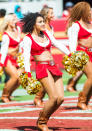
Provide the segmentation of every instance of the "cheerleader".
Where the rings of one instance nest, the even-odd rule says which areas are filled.
[[[5,17],[1,27],[0,30],[3,34],[1,48],[0,54],[1,52],[0,67],[0,71],[3,67],[3,69],[9,76],[9,80],[5,83],[5,87],[4,87],[2,95],[1,100],[6,103],[11,101],[10,97],[12,93],[18,86],[19,85],[18,80],[18,74],[20,71],[20,70],[16,61],[17,57],[17,55],[19,48],[20,34],[21,36],[20,28],[16,26],[17,19],[15,15],[16,14],[10,14]]]
[[[24,22],[23,28],[23,32],[28,34],[24,37],[23,41],[24,45],[23,48],[24,52],[23,54],[24,58],[24,62],[25,72],[27,72],[29,77],[31,77],[30,68],[30,55],[32,55],[33,56],[36,63],[36,78],[40,81],[43,86],[44,90],[45,90],[49,97],[49,99],[45,104],[43,110],[40,112],[39,117],[37,123],[37,127],[42,131],[52,131],[48,128],[47,123],[52,113],[55,113],[53,112],[57,110],[62,103],[64,99],[64,92],[62,80],[62,72],[60,71],[55,63],[53,58],[51,54],[51,46],[52,44],[68,55],[70,54],[70,52],[65,46],[61,44],[56,41],[52,34],[47,31],[45,31],[45,25],[44,20],[42,15],[38,13],[28,13],[27,16],[26,14],[22,20],[23,24]]]
[[[50,25],[51,20],[55,19],[54,18],[54,15],[53,8],[51,7],[46,6],[45,8],[44,6],[40,12],[40,14],[44,17],[45,25],[46,30],[53,35],[54,35],[53,27]],[[44,105],[43,100],[42,100],[46,93],[43,87],[42,87],[40,91],[36,94],[34,101],[34,103],[36,106],[43,107]]]
[[[79,51],[83,51],[87,53],[89,57],[90,60],[89,61],[85,66],[83,71],[85,74],[87,78],[87,79],[84,85],[83,89],[79,94],[79,96],[78,100],[77,107],[83,110],[84,110],[92,108],[88,106],[88,102],[89,102],[92,92],[92,24],[90,24],[91,18],[91,8],[89,4],[90,3],[84,2],[80,2],[78,3],[72,8],[70,17],[69,22],[68,34],[69,40],[69,44],[70,50],[71,52],[75,52],[76,50]]]

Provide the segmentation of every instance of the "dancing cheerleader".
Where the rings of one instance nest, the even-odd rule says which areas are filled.
[[[16,14],[10,14],[6,16],[4,20],[0,29],[1,32],[3,33],[2,42],[0,54],[1,54],[0,65],[0,71],[3,67],[3,70],[9,75],[9,79],[5,84],[2,95],[1,100],[6,103],[11,101],[10,97],[12,93],[18,86],[19,85],[18,80],[18,74],[20,71],[20,70],[16,61],[19,48],[20,37],[21,35],[20,28],[16,26],[17,19],[15,15]]]
[[[44,17],[45,23],[45,29],[50,33],[53,35],[54,35],[53,27],[50,25],[51,20],[53,20],[54,16],[53,8],[51,7],[46,6],[45,8],[44,6],[40,12],[40,14]],[[42,87],[40,91],[36,94],[34,101],[34,103],[36,106],[43,107],[44,105],[43,100],[42,100],[46,93],[46,92],[43,87]]]
[[[71,52],[75,52],[76,50],[79,51],[83,51],[87,53],[89,57],[89,63],[88,61],[84,68],[83,72],[84,72],[87,78],[87,79],[84,85],[83,90],[79,93],[78,104],[77,102],[77,107],[83,110],[89,109],[92,108],[88,106],[88,103],[90,99],[92,92],[92,68],[91,70],[92,66],[92,24],[90,24],[91,18],[91,8],[89,4],[90,3],[84,2],[80,2],[78,3],[72,8],[70,17],[69,22],[68,34],[69,40],[69,44],[70,50]]]
[[[62,72],[60,71],[55,63],[53,58],[51,54],[51,46],[52,44],[68,55],[70,54],[70,52],[65,46],[61,44],[56,41],[52,34],[47,31],[45,31],[45,26],[44,19],[42,15],[38,13],[28,13],[27,16],[26,14],[22,20],[23,24],[24,22],[23,28],[23,32],[28,34],[24,37],[23,41],[24,43],[23,49],[24,47],[24,52],[23,54],[24,58],[24,62],[25,72],[27,72],[29,77],[31,77],[30,68],[30,55],[32,55],[33,56],[36,63],[36,78],[40,81],[43,86],[44,90],[45,90],[49,97],[49,99],[44,106],[43,110],[40,112],[39,117],[37,121],[37,127],[42,131],[52,131],[48,128],[47,123],[52,113],[55,113],[53,112],[57,110],[62,103],[64,99],[64,92],[62,80]]]

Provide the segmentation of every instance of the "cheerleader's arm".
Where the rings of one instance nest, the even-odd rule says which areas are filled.
[[[31,39],[27,36],[25,36],[23,40],[23,50],[24,64],[25,72],[30,72],[31,71],[30,66],[30,61],[31,47],[32,43]]]
[[[1,48],[0,52],[1,56],[0,64],[3,66],[8,52],[9,41],[9,37],[7,35],[3,35],[2,39]]]
[[[71,54],[70,53],[70,52],[66,46],[60,42],[55,39],[55,38],[50,32],[46,31],[46,32],[48,35],[53,45],[57,48],[62,52],[66,54],[67,55]]]
[[[78,42],[78,33],[80,28],[78,24],[76,23],[74,23],[68,30],[68,34],[69,42],[69,46],[70,52],[75,52],[76,50],[76,49]]]
[[[23,48],[24,44],[23,39],[19,44],[19,53],[23,53]]]

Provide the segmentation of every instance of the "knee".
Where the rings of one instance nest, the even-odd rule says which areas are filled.
[[[52,98],[50,99],[53,104],[57,104],[57,101],[58,97],[56,96],[52,96],[54,97],[50,97]]]
[[[63,103],[64,99],[64,97],[62,96],[55,96],[51,98],[52,103],[57,104],[59,105]]]
[[[57,100],[57,104],[60,105],[64,102],[64,96],[58,96]]]

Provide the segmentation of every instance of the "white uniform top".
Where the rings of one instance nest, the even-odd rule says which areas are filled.
[[[10,40],[8,35],[6,34],[5,33],[2,37],[1,50],[0,48],[1,59],[0,61],[3,65],[5,60],[5,59],[8,53],[8,51]],[[20,28],[21,27],[17,26],[18,32],[18,38],[15,40],[19,42],[20,40],[20,35],[21,33]]]
[[[69,46],[70,50],[70,52],[72,52],[76,51],[76,49],[78,42],[78,33],[80,29],[80,28],[78,23],[74,23],[68,30]],[[85,29],[89,32],[92,33],[92,29]]]

